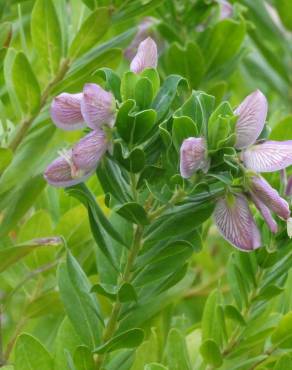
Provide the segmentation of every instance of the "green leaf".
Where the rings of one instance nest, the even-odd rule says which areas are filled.
[[[226,305],[225,308],[225,315],[228,319],[229,318],[243,326],[247,325],[243,317],[239,311],[238,312],[237,308],[231,305]]]
[[[90,294],[90,285],[84,273],[79,265],[72,256],[68,255],[67,266],[63,264],[59,267],[58,274],[58,282],[60,291],[61,299],[64,305],[67,314],[78,335],[87,346],[92,349],[100,342],[101,334],[101,324],[99,308],[95,297]]]
[[[192,246],[188,242],[184,241],[177,241],[168,245],[167,248],[164,248],[151,259],[146,264],[143,260],[139,263],[143,266],[141,273],[140,271],[133,281],[134,286],[139,287],[149,283],[149,282],[153,282],[163,277],[172,275],[173,272],[177,272],[181,270],[184,266],[188,258],[192,255],[193,251]],[[169,284],[169,281],[166,282]]]
[[[186,116],[182,116],[178,117],[174,117],[173,122],[172,130],[173,142],[178,152],[181,146],[181,145],[184,140],[190,137],[197,137],[198,135],[198,131],[196,125],[192,119]]]
[[[128,220],[136,224],[145,225],[149,224],[149,221],[146,212],[143,207],[139,204],[134,202],[130,202],[115,208],[114,210],[123,217]]]
[[[204,341],[200,348],[200,351],[206,363],[210,364],[215,367],[215,368],[220,367],[223,362],[222,357],[220,350],[217,345],[213,340],[208,340]]]
[[[171,329],[168,334],[166,346],[164,355],[165,361],[168,366],[170,370],[180,370],[182,369],[187,370],[191,370],[190,362],[188,356],[186,345],[184,337],[179,330],[175,329]]]
[[[114,95],[116,99],[120,101],[121,99],[120,91],[121,81],[119,76],[113,71],[109,68],[99,68],[91,77],[98,76],[102,77],[105,82],[106,80],[106,89],[111,91]]]
[[[180,85],[187,86],[187,81],[183,77],[176,75],[169,75],[165,80],[152,104],[152,108],[157,111],[157,121],[160,121],[165,116],[169,109],[177,93],[178,88]]]
[[[277,0],[274,4],[283,23],[286,28],[291,31],[292,29],[292,5],[290,1],[288,0]]]
[[[156,69],[152,68],[147,68],[141,72],[141,77],[145,77],[151,81],[152,85],[153,92],[153,96],[155,97],[159,89],[160,85],[160,78],[158,73]]]
[[[192,231],[208,219],[212,215],[214,204],[206,202],[203,204],[189,204],[177,206],[160,217],[150,225],[146,232],[146,238],[147,242],[159,241],[173,236],[177,236]]]
[[[69,50],[69,57],[74,59],[80,56],[86,52],[94,46],[104,35],[107,31],[109,27],[110,23],[110,14],[108,8],[97,8],[84,22],[73,40]]]
[[[287,354],[283,354],[278,360],[273,368],[273,370],[288,370],[292,369],[292,357]]]
[[[15,345],[15,370],[41,370],[53,370],[53,361],[51,357],[47,351],[39,341],[34,337],[28,334],[21,334],[18,338]]]
[[[89,348],[85,346],[78,346],[74,353],[74,363],[76,367],[77,370],[90,370],[94,369],[95,366],[93,356]]]
[[[199,46],[194,42],[188,42],[185,47],[181,47],[178,43],[172,43],[167,52],[166,59],[166,64],[168,73],[173,74],[177,74],[182,76],[186,78],[189,82],[192,88],[197,88],[199,85],[204,75],[205,71],[205,61]]]
[[[118,292],[118,297],[120,302],[126,302],[137,301],[137,294],[132,284],[128,283],[124,283],[120,288]]]
[[[272,335],[271,338],[273,344],[276,345],[281,348],[291,348],[292,338],[292,313],[291,311],[282,317],[278,325]]]
[[[7,148],[1,148],[0,146],[0,174],[8,167],[11,162],[13,158],[13,153],[11,149]]]
[[[146,109],[149,108],[152,102],[153,96],[154,94],[152,84],[150,80],[148,78],[144,77],[139,79],[135,86],[135,90],[134,94],[136,103],[140,110]]]
[[[133,143],[141,142],[147,135],[150,132],[154,125],[157,116],[156,112],[152,109],[148,109],[140,112],[135,115],[134,127],[133,136]]]
[[[47,247],[58,246],[62,243],[59,238],[55,239],[56,238],[45,238],[41,239],[37,239],[29,241],[25,243],[22,243],[12,247],[0,248],[0,272],[2,272],[9,267],[18,261],[26,256],[30,253],[37,248],[42,248]]]
[[[217,308],[219,297],[218,299],[219,292],[216,290],[209,295],[205,304],[204,309],[201,326],[202,328],[202,340],[205,341],[209,339],[213,340],[215,342],[219,345],[221,343],[222,333],[222,329],[221,325],[220,320],[218,320]]]
[[[224,64],[232,59],[239,51],[244,39],[246,31],[246,24],[244,20],[236,21],[232,19],[224,19],[223,21],[219,22],[213,27],[211,29],[207,29],[200,45],[207,64],[207,68],[210,74],[214,74],[218,68]]]
[[[77,346],[81,345],[81,340],[78,336],[71,323],[67,316],[66,316],[62,322],[58,330],[56,338],[54,342],[55,349],[54,364],[54,370],[64,370],[64,363],[66,363],[67,357],[65,351],[69,352],[69,353],[73,354]]]
[[[23,112],[26,115],[34,114],[39,111],[41,100],[41,93],[39,84],[35,75],[27,58],[23,52],[18,52],[15,58],[14,63],[12,69],[12,78],[15,91],[16,94]]]
[[[130,172],[133,173],[137,173],[144,169],[145,163],[145,155],[143,150],[139,148],[134,148],[130,153],[126,154],[123,152],[124,150],[121,143],[116,143],[114,147],[114,154],[113,154],[116,160]]]
[[[121,82],[121,88],[120,86],[121,92],[122,101],[124,101],[135,98],[135,88],[136,84],[139,79],[139,76],[136,74],[130,71],[128,71],[123,74]]]
[[[34,5],[31,17],[31,35],[34,46],[42,60],[44,67],[48,69],[52,77],[55,75],[59,68],[60,62],[62,55],[62,35],[59,22],[54,5],[51,0],[37,0]]]
[[[119,349],[130,348],[135,348],[139,346],[142,342],[144,338],[144,331],[141,329],[135,328],[124,332],[114,337],[102,345],[94,349],[94,352],[100,354],[108,353]]]

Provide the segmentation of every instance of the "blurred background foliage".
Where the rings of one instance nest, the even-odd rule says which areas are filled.
[[[59,149],[77,140],[81,133],[57,131],[49,116],[49,107],[52,97],[63,91],[74,93],[80,91],[86,82],[102,82],[101,76],[96,71],[102,67],[113,68],[119,75],[130,67],[124,53],[145,17],[153,17],[154,21],[148,31],[157,41],[159,48],[159,73],[162,80],[170,73],[180,74],[188,80],[192,89],[204,91],[216,97],[216,105],[226,98],[235,107],[250,91],[260,88],[269,100],[269,128],[274,139],[292,139],[292,74],[292,2],[288,0],[247,0],[233,1],[233,16],[225,19],[220,19],[220,6],[216,0],[60,0],[38,1],[0,0],[0,219],[0,265],[1,333],[0,348],[4,370],[29,370],[27,355],[44,360],[39,370],[89,369],[93,367],[82,337],[83,320],[73,312],[82,311],[87,302],[77,294],[71,311],[66,300],[73,293],[66,284],[66,271],[59,264],[65,260],[64,246],[59,243],[35,239],[62,236],[92,284],[111,274],[105,258],[96,251],[88,222],[86,209],[62,190],[46,186],[42,173]],[[197,249],[190,259],[188,272],[181,281],[149,304],[140,306],[132,319],[145,330],[146,340],[135,350],[122,350],[114,352],[106,369],[160,370],[215,369],[265,369],[292,370],[292,310],[291,289],[292,277],[289,269],[292,261],[291,243],[282,244],[280,249],[272,245],[256,254],[248,255],[235,251],[218,236],[211,223],[207,223]],[[103,210],[108,213],[101,188],[96,178],[91,178],[88,184]],[[110,313],[110,300],[101,294],[100,303],[103,312]],[[276,184],[280,179],[274,174],[271,178]],[[120,219],[114,223],[124,229]]]

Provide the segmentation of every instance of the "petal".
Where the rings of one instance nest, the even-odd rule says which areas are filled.
[[[278,226],[276,222],[273,218],[271,213],[268,207],[257,197],[252,193],[251,192],[251,196],[254,203],[256,207],[266,222],[269,228],[273,233],[277,233],[278,229]]]
[[[261,246],[260,235],[259,231],[254,221],[246,199],[245,197],[241,195],[233,196],[232,202],[224,198],[219,200],[216,205],[214,213],[215,222],[219,231],[225,239],[238,249],[245,251],[251,251]]]
[[[289,206],[285,199],[281,198],[278,192],[273,188],[271,186],[265,179],[259,176],[253,176],[249,182],[249,187],[251,192],[262,202],[271,210],[277,214],[280,218],[287,219],[290,217],[290,213]]]
[[[86,172],[95,170],[100,160],[105,153],[107,149],[108,145],[105,133],[101,130],[96,130],[91,132],[80,140],[73,148],[72,152],[72,156],[73,162],[78,169]]]
[[[263,129],[265,122],[267,114],[268,108],[268,104],[266,98],[259,89],[255,91],[244,99],[244,100],[234,112],[235,114],[239,116],[238,120],[236,124],[236,129],[237,141],[235,146],[238,150],[246,147],[254,143],[260,134]]]
[[[135,73],[139,73],[143,71],[144,69],[149,68],[156,68],[157,64],[158,57],[157,54],[157,48],[156,44],[152,38],[148,37],[143,41],[139,45],[137,53],[133,59],[130,66],[130,70]]]
[[[85,181],[92,173],[87,173],[82,176],[73,177],[72,172],[77,172],[76,169],[72,170],[72,166],[68,160],[62,156],[60,156],[51,163],[47,168],[44,174],[45,180],[51,185],[58,187],[68,187]],[[71,150],[67,155],[71,156]]]
[[[81,103],[81,111],[85,121],[90,128],[94,129],[98,129],[105,125],[109,125],[111,128],[114,124],[115,118],[115,100],[113,95],[109,92],[105,90],[98,85],[91,83],[84,85],[83,96]]]
[[[207,170],[208,166],[207,151],[206,146],[206,142],[204,138],[199,138],[191,137],[185,140],[184,140],[181,146],[180,151],[180,172],[182,177],[187,178],[191,177],[196,171],[200,169]]]
[[[263,143],[251,146],[242,152],[241,157],[246,167],[257,172],[272,172],[280,170],[286,168],[292,164],[292,140],[287,141],[267,141]]]
[[[86,125],[82,116],[80,106],[82,97],[82,93],[75,94],[63,93],[53,99],[51,106],[50,113],[51,113],[51,117],[56,126],[64,130],[69,130],[67,131],[79,129],[85,127]]]

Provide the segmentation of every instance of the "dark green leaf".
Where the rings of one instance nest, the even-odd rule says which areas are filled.
[[[220,350],[217,345],[213,340],[207,340],[205,341],[204,341],[200,348],[200,351],[205,361],[209,364],[210,364],[216,368],[221,366],[222,362],[223,362],[222,357]]]
[[[94,352],[100,354],[111,352],[119,349],[126,348],[135,348],[139,346],[142,342],[144,338],[144,331],[140,329],[136,328],[134,328],[116,336],[111,339],[104,344],[94,349]]]
[[[76,367],[77,370],[90,370],[94,369],[95,366],[93,357],[92,353],[88,347],[84,346],[78,346],[74,353],[74,363]]]
[[[142,225],[146,225],[149,224],[149,221],[146,213],[144,209],[140,204],[133,202],[129,202],[119,207],[115,208],[115,211],[123,217],[134,223]]]

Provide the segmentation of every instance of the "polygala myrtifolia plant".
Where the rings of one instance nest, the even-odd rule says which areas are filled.
[[[198,251],[208,231],[208,219],[213,216],[219,232],[233,246],[243,252],[249,252],[266,245],[272,246],[279,236],[284,244],[288,242],[285,229],[287,221],[289,237],[292,233],[289,205],[260,173],[280,171],[284,179],[286,167],[292,164],[292,141],[271,141],[267,139],[266,121],[268,106],[265,96],[258,90],[252,93],[234,110],[226,100],[215,107],[215,98],[200,91],[189,92],[186,80],[178,75],[168,75],[162,85],[157,71],[157,46],[150,36],[140,43],[136,54],[131,61],[130,69],[121,78],[109,68],[100,69],[98,73],[104,82],[103,86],[92,83],[85,84],[83,91],[75,94],[63,93],[55,97],[51,105],[51,117],[56,126],[64,130],[84,129],[86,135],[71,148],[60,151],[60,156],[47,167],[44,176],[48,183],[56,187],[65,187],[67,192],[81,201],[87,208],[92,233],[98,248],[99,282],[91,287],[85,275],[68,249],[66,264],[60,266],[58,275],[60,292],[67,313],[83,343],[82,354],[94,369],[115,368],[114,363],[128,364],[125,368],[130,368],[131,356],[116,359],[111,352],[124,348],[132,349],[143,343],[144,333],[141,327],[147,313],[141,314],[141,308],[154,304],[169,289],[183,279],[187,272],[188,260],[194,251]],[[213,294],[208,299],[203,317],[203,343],[201,347],[202,356],[211,368],[221,366],[223,356],[227,356],[239,341],[238,327],[225,343],[212,337],[212,330],[206,328],[214,318],[219,326],[218,309],[210,319],[210,310],[215,308],[219,298]],[[105,205],[112,211],[108,220],[93,194],[85,185],[85,180],[96,174],[105,194]],[[249,300],[243,315],[233,306],[229,306],[228,314],[241,325],[249,311]],[[112,303],[110,316],[105,318],[98,303],[98,297],[104,297]],[[68,298],[71,284],[76,287],[77,295]],[[240,292],[235,291],[235,301],[241,306]],[[74,370],[74,360],[68,352],[68,362]],[[162,365],[149,365],[148,369],[164,369]],[[254,258],[244,259],[254,266]],[[85,306],[80,303],[78,296],[87,302]],[[238,277],[241,273],[239,269],[233,273]],[[179,369],[189,369],[188,364]],[[245,297],[253,300],[253,294]]]

